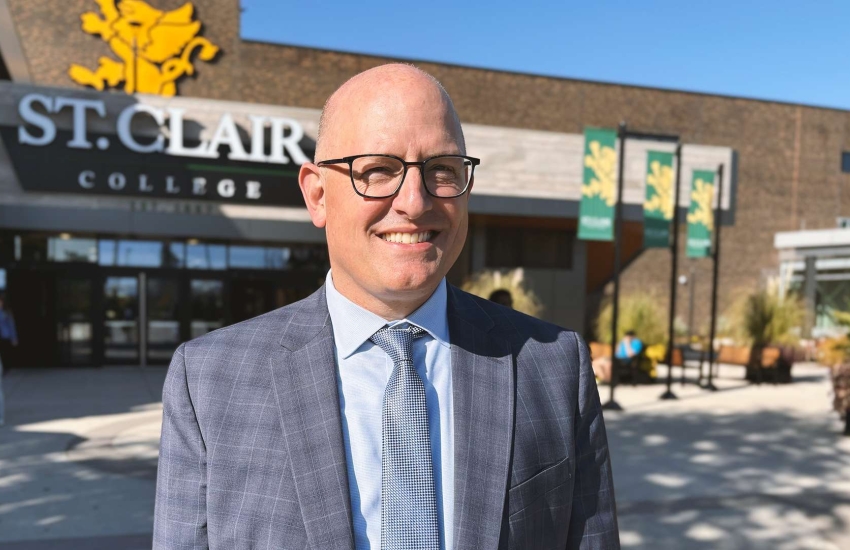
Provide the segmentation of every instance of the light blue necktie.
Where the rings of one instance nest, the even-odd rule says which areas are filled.
[[[412,340],[426,333],[422,328],[412,326],[406,329],[382,328],[371,337],[371,341],[383,349],[393,361],[394,368],[385,390],[382,418],[381,550],[440,550],[439,532],[425,391],[423,382],[414,367],[412,356]]]

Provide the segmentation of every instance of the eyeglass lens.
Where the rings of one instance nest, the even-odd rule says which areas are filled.
[[[398,187],[404,175],[404,165],[400,160],[390,157],[376,155],[356,158],[352,164],[352,179],[359,193],[372,197],[383,197],[393,194]],[[431,194],[441,197],[452,197],[461,194],[468,185],[471,174],[471,164],[469,160],[454,156],[443,156],[429,159],[422,168],[422,174],[427,189]]]

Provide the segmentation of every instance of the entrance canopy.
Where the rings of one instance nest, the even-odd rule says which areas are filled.
[[[850,229],[838,228],[836,229],[810,230],[776,233],[773,243],[779,254],[780,270],[780,290],[783,294],[792,291],[801,292],[805,299],[809,314],[813,316],[812,337],[832,335],[842,330],[835,325],[832,315],[834,310],[850,311]]]

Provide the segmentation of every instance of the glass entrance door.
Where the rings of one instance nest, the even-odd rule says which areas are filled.
[[[224,282],[217,279],[193,279],[190,281],[191,307],[190,337],[195,338],[222,327],[225,322],[224,291]]]
[[[92,296],[92,278],[62,278],[57,281],[56,310],[57,339],[60,364],[65,365],[87,365],[92,364],[93,356],[93,348],[92,343],[93,327],[91,318]]]
[[[147,307],[145,311],[147,324],[145,348],[147,364],[167,364],[181,341],[180,320],[178,312],[180,290],[179,279],[172,277],[148,276],[147,281],[147,291],[146,295]]]
[[[127,276],[106,277],[104,287],[104,363],[108,365],[113,364],[139,364],[140,359],[139,332],[139,277]]]

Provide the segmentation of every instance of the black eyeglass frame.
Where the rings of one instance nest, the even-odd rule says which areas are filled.
[[[481,160],[472,156],[448,154],[434,156],[418,162],[411,162],[394,155],[384,154],[361,154],[334,159],[330,159],[317,162],[315,164],[320,167],[330,165],[348,164],[350,180],[355,193],[364,198],[379,199],[385,199],[396,195],[400,190],[406,178],[407,173],[409,166],[418,166],[422,175],[421,182],[429,196],[440,199],[450,199],[459,197],[465,194],[474,178],[474,171],[476,166],[480,165]],[[354,180],[353,167],[353,162],[357,159],[366,157],[382,157],[391,158],[400,161],[403,165],[403,172],[402,177],[397,187],[392,193],[381,196],[377,196],[367,195],[359,191]],[[447,196],[436,195],[430,191],[425,183],[424,168],[425,164],[435,159],[444,157],[461,158],[470,162],[471,166],[471,171],[467,183],[461,192],[455,195]]]

